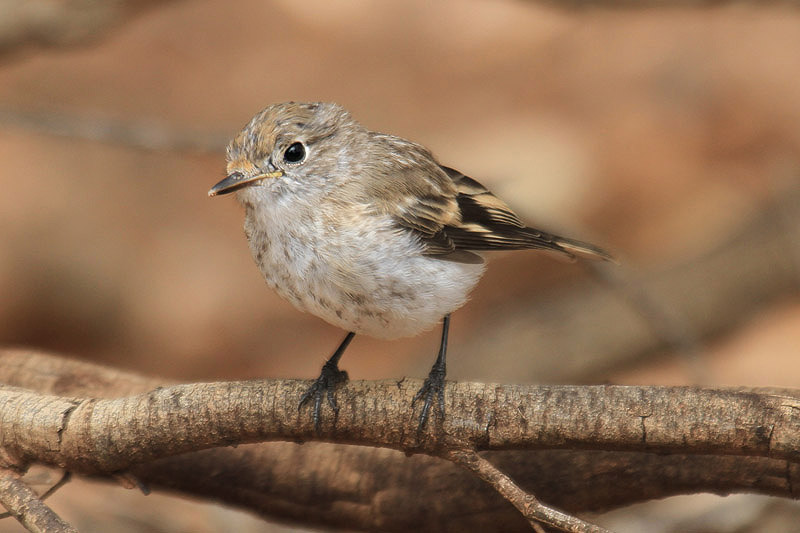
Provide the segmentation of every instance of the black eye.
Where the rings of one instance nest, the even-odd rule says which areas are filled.
[[[286,149],[284,153],[284,160],[289,163],[297,163],[303,160],[306,154],[306,150],[302,143],[298,142],[295,142]]]

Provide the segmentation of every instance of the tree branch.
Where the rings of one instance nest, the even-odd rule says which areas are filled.
[[[24,526],[32,533],[78,533],[75,529],[53,512],[31,488],[21,480],[18,472],[7,468],[0,468],[0,503]]]
[[[584,533],[610,533],[606,529],[590,524],[579,519],[542,504],[532,495],[525,492],[507,476],[488,461],[473,451],[453,450],[442,454],[448,459],[471,471],[493,487],[505,498],[515,506],[525,518],[529,520],[534,528],[538,531],[544,531],[538,526],[538,522],[546,523],[567,532]]]
[[[276,440],[298,441],[315,440],[391,448],[410,453],[438,454],[441,450],[469,449],[486,450],[581,448],[615,451],[671,452],[768,457],[797,461],[800,457],[800,401],[795,397],[760,393],[673,387],[593,386],[518,386],[451,382],[446,385],[446,407],[449,414],[433,431],[417,433],[411,407],[412,398],[421,385],[421,380],[349,382],[338,389],[339,416],[328,412],[317,434],[309,416],[296,407],[309,382],[300,380],[259,380],[255,381],[172,385],[139,395],[115,399],[77,399],[45,395],[9,386],[0,386],[0,446],[22,459],[61,466],[83,473],[110,473],[158,458],[224,445]]]
[[[131,467],[134,476],[154,488],[162,488],[218,499],[254,510],[272,518],[325,526],[396,531],[460,531],[471,526],[490,531],[526,531],[530,527],[508,503],[482,482],[449,462],[422,455],[406,457],[403,453],[387,449],[310,442],[302,446],[289,442],[274,442],[227,448],[219,448],[162,459]],[[512,474],[524,490],[538,494],[544,501],[570,512],[604,510],[636,501],[701,491],[723,494],[746,491],[797,498],[796,487],[800,486],[800,465],[786,460],[757,457],[681,454],[667,455],[631,451],[621,452],[565,449],[494,451],[481,454],[500,469]],[[86,363],[23,351],[0,352],[0,382],[66,396],[109,397],[134,394],[154,388],[161,382]],[[795,397],[787,391],[767,391],[790,398]],[[744,396],[760,397],[745,390]],[[598,412],[607,408],[597,404]]]

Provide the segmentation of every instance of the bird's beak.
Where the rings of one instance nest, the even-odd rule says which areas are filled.
[[[208,191],[208,195],[211,197],[230,193],[257,182],[266,179],[277,178],[285,175],[281,169],[277,171],[247,176],[242,173],[237,171],[232,173],[215,185]]]

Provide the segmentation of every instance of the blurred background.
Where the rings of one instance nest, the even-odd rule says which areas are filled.
[[[623,266],[594,269],[531,252],[496,254],[469,304],[453,315],[448,371],[451,379],[535,383],[693,384],[798,387],[800,331],[800,13],[785,4],[635,9],[560,8],[553,2],[460,0],[424,1],[181,1],[3,0],[0,11],[0,344],[38,348],[177,381],[287,377],[312,378],[345,333],[310,315],[301,314],[266,287],[249,254],[242,229],[243,213],[232,198],[209,199],[205,192],[224,175],[224,145],[260,108],[279,101],[337,101],[369,128],[411,138],[431,148],[441,162],[471,175],[508,201],[529,224],[590,241],[614,251]],[[77,481],[52,498],[54,509],[89,532],[108,520],[120,531],[216,531],[222,522],[244,532],[285,530],[231,510]],[[640,519],[656,516],[647,531],[682,531],[699,522],[706,531],[757,531],[778,508],[797,524],[798,510],[786,502],[750,497],[691,497],[638,507],[601,518],[620,531],[642,531]],[[355,379],[424,377],[434,359],[439,332],[390,342],[357,336],[340,365]],[[729,516],[732,508],[740,511],[732,525],[708,517]],[[20,526],[3,520],[0,531],[18,531]]]

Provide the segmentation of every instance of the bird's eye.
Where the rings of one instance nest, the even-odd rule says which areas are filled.
[[[295,142],[286,149],[284,153],[284,160],[289,163],[297,163],[303,160],[306,154],[305,148],[303,144],[299,142]]]

